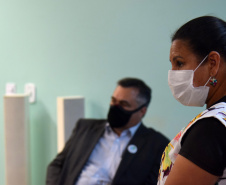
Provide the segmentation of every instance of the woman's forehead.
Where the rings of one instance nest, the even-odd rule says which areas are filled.
[[[190,50],[189,43],[186,41],[180,40],[176,40],[172,42],[170,50],[170,60],[173,60],[176,56],[177,58],[180,57],[186,57],[188,55],[194,54],[191,49]]]

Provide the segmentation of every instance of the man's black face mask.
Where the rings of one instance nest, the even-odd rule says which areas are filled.
[[[124,109],[119,105],[114,105],[110,106],[110,108],[108,114],[108,121],[111,127],[114,128],[118,128],[122,127],[126,125],[130,119],[133,113],[137,112],[138,111],[143,108],[143,107],[147,105],[145,104],[141,106],[134,110],[130,111],[128,111]]]

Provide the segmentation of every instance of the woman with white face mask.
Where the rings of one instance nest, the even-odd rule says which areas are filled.
[[[206,109],[195,117],[187,126],[185,126],[169,144],[164,151],[159,172],[158,185],[205,185],[226,184],[226,22],[218,18],[210,16],[203,16],[189,21],[176,31],[172,38],[172,43],[170,51],[170,59],[172,67],[168,74],[168,84],[175,98],[184,105],[189,106],[204,106],[206,103]]]

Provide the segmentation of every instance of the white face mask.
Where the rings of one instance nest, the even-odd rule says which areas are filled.
[[[168,75],[168,83],[174,97],[177,100],[182,104],[188,106],[195,106],[200,107],[204,106],[206,100],[208,95],[209,89],[206,85],[209,81],[211,77],[209,79],[204,86],[194,87],[193,85],[193,81],[194,73],[200,65],[204,62],[208,55],[207,55],[197,67],[194,71],[192,70],[169,70]]]

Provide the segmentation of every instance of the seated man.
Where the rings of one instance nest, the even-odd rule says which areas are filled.
[[[145,184],[152,185],[156,185],[161,156],[165,147],[169,143],[168,139],[158,132],[150,128],[145,127],[141,121],[145,114],[151,98],[151,89],[141,80],[133,78],[126,78],[119,81],[117,86],[112,96],[107,120],[83,119],[79,120],[70,138],[67,142],[62,152],[58,154],[56,158],[52,161],[48,167],[46,185],[108,185],[141,185]]]

